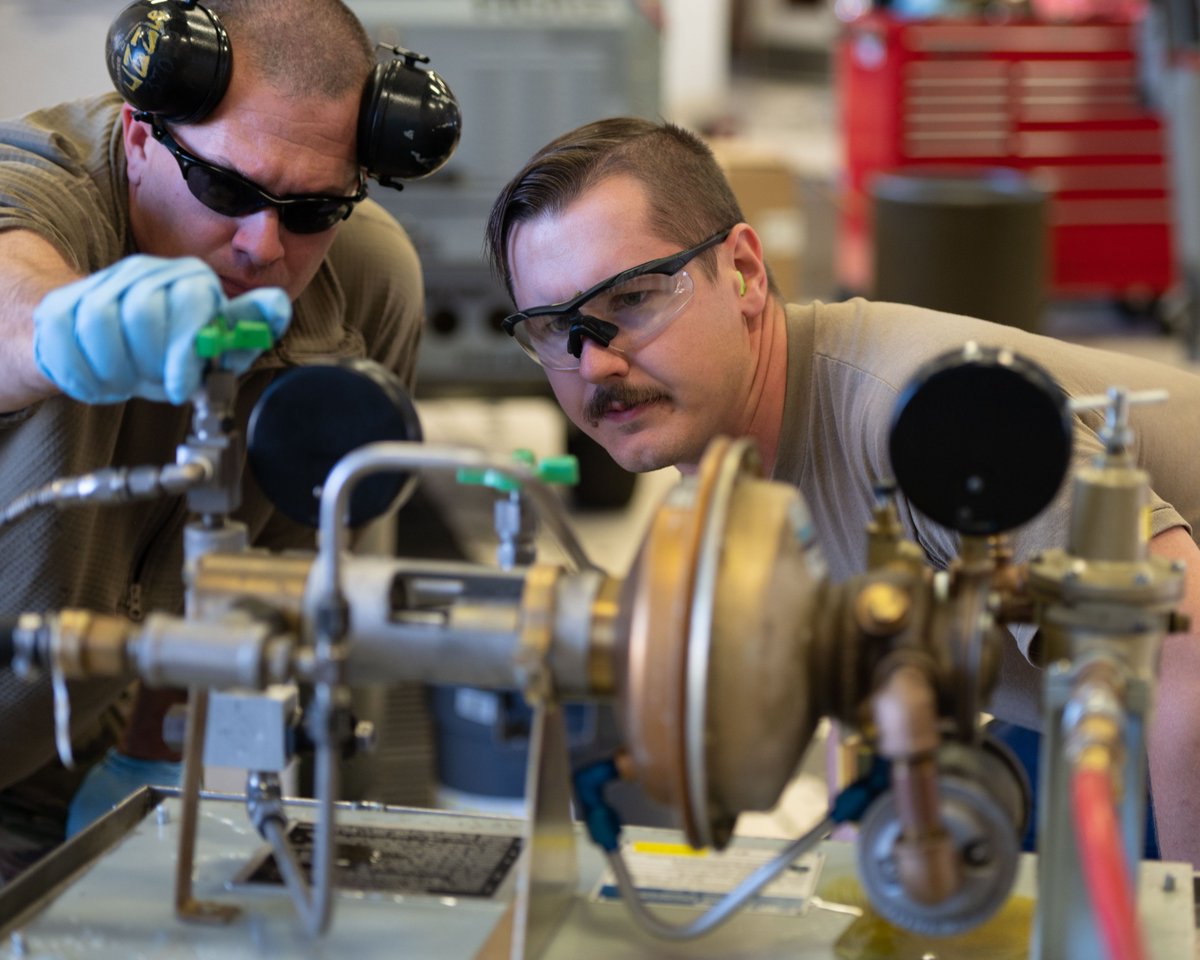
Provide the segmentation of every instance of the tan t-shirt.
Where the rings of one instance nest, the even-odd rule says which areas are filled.
[[[128,612],[135,592],[145,610],[182,610],[181,533],[186,517],[182,497],[130,505],[36,512],[0,531],[0,617],[77,605],[101,612]],[[114,94],[59,105],[0,125],[0,229],[29,228],[52,242],[80,272],[91,273],[135,251],[130,229],[119,98]],[[411,386],[424,311],[424,295],[419,261],[410,240],[395,220],[376,204],[366,200],[342,225],[325,261],[297,301],[289,333],[240,382],[237,419],[244,432],[253,404],[283,368],[347,357],[370,357],[395,371]],[[122,404],[89,407],[60,395],[0,419],[0,502],[59,477],[74,475],[104,467],[170,463],[189,428],[190,408],[135,400]],[[49,683],[27,684],[0,670],[0,787],[15,782],[54,755]],[[275,549],[313,545],[313,533],[276,514],[247,473],[239,518],[247,522],[253,543]],[[111,683],[73,685],[73,717],[79,726],[92,720],[117,690]]]

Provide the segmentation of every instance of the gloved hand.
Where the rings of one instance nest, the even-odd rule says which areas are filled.
[[[220,314],[230,326],[243,318],[266,321],[276,340],[284,334],[291,319],[291,303],[280,288],[258,288],[229,301],[215,272],[202,261],[194,257],[168,259],[135,254],[103,270],[47,294],[34,310],[34,353],[39,370],[72,398],[94,404],[123,402],[134,396],[182,405],[200,385],[205,361],[195,353],[195,333]],[[241,374],[259,353],[240,350],[222,357],[222,367]]]
[[[167,786],[179,786],[183,763],[167,761],[153,761],[134,758],[118,752],[114,747],[87,773],[69,806],[67,824],[67,838],[72,837],[144,785]]]

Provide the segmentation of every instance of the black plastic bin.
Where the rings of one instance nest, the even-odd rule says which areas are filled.
[[[1045,306],[1049,260],[1046,195],[1021,172],[1010,168],[918,169],[881,174],[871,184],[873,219],[874,299],[923,306],[1036,331],[1040,330]]]

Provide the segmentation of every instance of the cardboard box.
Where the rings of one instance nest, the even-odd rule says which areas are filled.
[[[805,227],[797,176],[781,155],[765,147],[733,138],[709,140],[709,145],[730,182],[748,223],[755,228],[762,241],[766,259],[784,299],[789,302],[802,300],[802,263],[805,241]]]

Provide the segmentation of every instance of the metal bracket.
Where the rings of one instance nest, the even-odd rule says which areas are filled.
[[[526,780],[527,809],[522,838],[523,850],[518,872],[516,898],[476,955],[475,960],[537,960],[542,957],[573,903],[578,881],[576,835],[571,813],[570,774],[567,736],[563,707],[554,700],[539,700],[534,706]]]
[[[193,687],[190,692],[184,752],[184,768],[181,789],[181,820],[175,882],[175,912],[180,921],[209,924],[227,924],[240,915],[240,909],[234,905],[195,900],[192,885],[202,767],[202,760],[209,694],[206,689]]]

